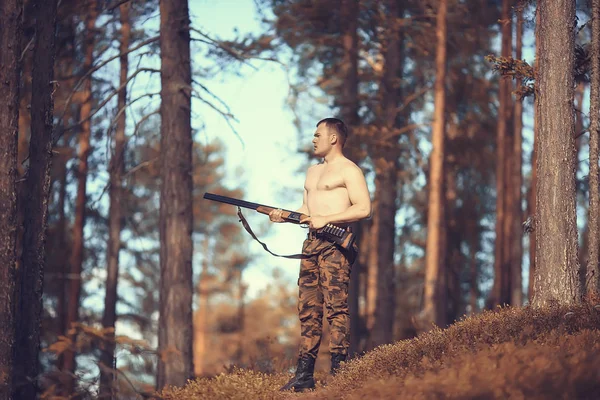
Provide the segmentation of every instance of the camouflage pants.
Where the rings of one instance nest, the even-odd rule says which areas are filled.
[[[303,254],[312,256],[302,259],[298,281],[299,289],[299,295],[298,308],[301,327],[301,335],[299,353],[300,358],[306,354],[316,359],[321,342],[323,323],[323,304],[327,311],[327,318],[330,328],[330,336],[329,349],[331,353],[347,354],[349,345],[350,325],[348,302],[348,290],[350,278],[351,264],[349,258],[353,259],[358,248],[353,249],[354,254],[348,254],[336,245],[323,239],[309,237],[304,241]]]

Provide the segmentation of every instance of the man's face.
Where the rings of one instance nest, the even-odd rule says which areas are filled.
[[[315,156],[319,157],[323,157],[328,154],[333,146],[331,142],[330,129],[324,124],[320,124],[314,134],[314,137],[312,142]]]

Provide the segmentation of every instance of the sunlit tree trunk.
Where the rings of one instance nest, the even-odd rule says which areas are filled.
[[[516,97],[514,105],[514,122],[513,137],[511,181],[512,193],[512,207],[513,209],[509,236],[510,244],[509,252],[510,256],[511,280],[511,285],[510,304],[520,307],[523,303],[522,274],[523,240],[522,227],[521,223],[523,218],[522,203],[522,165],[523,161],[522,152],[522,134],[523,124],[522,120],[523,108],[523,101]],[[516,24],[516,59],[522,59],[522,43],[523,21],[522,10],[518,10]]]
[[[104,312],[102,321],[104,329],[113,330],[106,332],[107,341],[101,357],[101,363],[105,369],[101,369],[100,395],[106,398],[114,398],[116,394],[115,382],[117,378],[115,371],[116,370],[114,332],[116,319],[117,291],[119,272],[119,255],[121,248],[121,233],[123,225],[123,216],[122,210],[124,198],[122,177],[125,169],[124,152],[125,154],[126,104],[127,93],[126,86],[128,71],[128,57],[126,53],[129,47],[131,27],[129,19],[130,2],[119,5],[120,15],[120,85],[121,89],[118,94],[117,110],[118,116],[114,139],[114,152],[111,157],[110,170],[110,179],[109,196],[110,200],[109,217],[109,236],[107,250],[107,273]]]
[[[589,178],[589,201],[588,224],[588,259],[585,277],[587,294],[600,293],[600,214],[600,178],[598,161],[599,157],[600,111],[600,0],[592,0],[592,24],[591,55],[590,107],[589,154],[589,163],[590,167]]]
[[[50,186],[50,175],[53,128],[53,104],[56,14],[57,10],[57,0],[42,1],[36,0],[33,4],[36,20],[35,26],[36,30],[33,60],[32,95],[31,110],[31,138],[29,148],[29,165],[26,176],[25,187],[26,196],[22,197],[24,218],[20,275],[20,297],[18,301],[16,346],[19,350],[19,355],[15,360],[15,398],[32,399],[36,397],[39,366],[38,355],[40,348],[40,337],[45,257],[45,246]]]
[[[533,306],[544,306],[553,301],[563,304],[572,304],[580,301],[581,290],[578,272],[578,242],[577,244],[575,173],[576,169],[573,108],[574,94],[574,79],[573,75],[574,55],[575,3],[570,0],[541,0],[538,4],[540,15],[540,23],[536,28],[539,32],[539,41],[540,52],[537,94],[539,98],[538,109],[540,127],[538,141],[538,182],[536,202],[537,215],[535,228],[537,232],[535,285]]]
[[[79,319],[79,309],[82,284],[81,277],[83,264],[85,216],[87,200],[88,157],[91,151],[90,139],[91,135],[92,89],[91,75],[84,80],[82,94],[83,100],[80,113],[81,129],[79,136],[78,161],[76,172],[77,180],[77,191],[75,205],[75,218],[73,226],[72,243],[72,248],[70,260],[70,275],[67,281],[67,313],[66,324],[67,332]],[[93,54],[95,39],[95,25],[97,16],[95,0],[89,3],[85,24],[86,33],[84,38],[85,56],[83,68],[84,74],[92,68],[94,59]],[[63,370],[70,376],[75,370],[75,353],[72,349],[64,352],[63,363]],[[72,394],[75,384],[72,378],[68,377],[66,391]],[[67,334],[71,339],[75,340],[75,335]]]
[[[443,198],[444,178],[444,157],[445,151],[444,147],[445,127],[445,99],[446,93],[445,84],[447,64],[446,50],[447,46],[447,0],[440,0],[436,20],[436,73],[434,107],[434,119],[432,131],[432,151],[430,159],[429,191],[427,233],[424,296],[424,305],[423,312],[426,322],[442,327],[446,324],[443,306],[445,304],[443,283],[445,274],[444,266],[442,262],[444,258],[440,244],[445,231],[444,226],[444,202]]]
[[[22,0],[4,0],[0,5],[0,26],[2,30],[0,37],[0,105],[0,211],[0,270],[0,399],[10,399],[13,379],[15,319],[16,259],[17,214],[16,210],[17,194],[16,188],[17,160],[17,144],[19,109],[19,95],[21,40],[21,22]]]
[[[192,175],[191,78],[190,41],[188,0],[174,0],[160,2],[161,96],[161,165],[160,226],[160,267],[161,271],[160,292],[160,313],[158,334],[159,352],[157,375],[157,388],[161,389],[166,385],[184,386],[187,380],[193,376],[193,325],[192,304],[193,286],[192,263],[193,246],[192,239],[193,220],[192,201]]]

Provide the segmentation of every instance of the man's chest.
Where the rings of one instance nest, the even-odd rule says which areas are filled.
[[[306,187],[307,191],[313,190],[324,191],[336,189],[336,188],[345,187],[344,180],[340,170],[336,168],[321,168],[317,169],[307,176]]]

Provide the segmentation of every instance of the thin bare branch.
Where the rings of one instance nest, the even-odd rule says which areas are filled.
[[[185,89],[191,89],[194,98],[196,98],[208,106],[222,116],[225,121],[232,131],[236,136],[239,140],[243,148],[245,148],[245,144],[243,140],[237,131],[231,123],[231,120],[238,122],[234,115],[230,112],[221,110],[216,106],[208,100],[204,99],[198,91],[192,87]]]
[[[62,121],[67,111],[68,106],[69,106],[73,96],[83,81],[96,71],[111,62],[117,59],[123,55],[128,54],[151,43],[158,41],[160,38],[160,36],[156,36],[146,40],[142,42],[136,46],[132,47],[126,51],[118,54],[104,61],[93,67],[82,76],[74,86],[71,92],[65,101],[63,108],[63,112],[59,119],[59,123]]]
[[[124,88],[129,82],[132,79],[138,74],[142,72],[160,73],[160,70],[155,69],[151,68],[140,68],[134,72],[131,76],[127,78],[126,82],[123,83],[106,98],[102,101],[98,107],[86,118],[64,129],[66,131],[70,130],[78,126],[94,117],[108,102]]]

